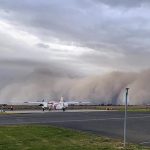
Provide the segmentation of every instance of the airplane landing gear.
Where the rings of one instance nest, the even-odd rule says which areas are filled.
[[[64,113],[65,109],[65,108],[62,109]]]

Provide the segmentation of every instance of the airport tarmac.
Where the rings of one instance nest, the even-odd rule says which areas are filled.
[[[54,126],[69,128],[82,131],[94,133],[100,135],[114,138],[123,139],[123,120],[124,114],[123,112],[113,111],[100,111],[78,110],[80,111],[73,110],[69,110],[65,112],[59,111],[46,112],[38,111],[14,111],[14,114],[10,115],[4,113],[0,115],[0,125],[6,125],[27,124],[41,124],[56,125]],[[127,141],[130,142],[137,143],[143,145],[150,146],[150,113],[149,113],[132,112],[128,113],[127,128]]]
[[[63,112],[62,110],[49,110],[51,111],[47,110],[44,111],[40,110],[19,110],[11,111],[9,110],[4,112],[6,112],[6,114],[19,114],[34,113],[41,113],[52,112],[56,113]],[[105,111],[109,111],[107,110],[103,110],[89,109],[77,109],[79,110],[75,109],[71,109],[73,110],[66,110],[66,112],[94,112]],[[113,111],[115,111],[114,109]]]

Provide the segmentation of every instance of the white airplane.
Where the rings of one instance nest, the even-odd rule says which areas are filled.
[[[61,110],[65,111],[66,109],[67,107],[68,109],[68,105],[78,105],[82,104],[82,102],[72,102],[74,101],[70,102],[64,102],[64,100],[62,96],[59,102],[55,101],[53,101],[45,102],[44,100],[41,102],[25,102],[23,103],[35,104],[39,104],[37,105],[42,106],[43,111],[47,108],[50,110]],[[90,102],[83,102],[84,105],[85,104]]]

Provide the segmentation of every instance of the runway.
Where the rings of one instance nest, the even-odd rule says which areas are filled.
[[[55,126],[68,128],[94,133],[100,135],[109,137],[114,138],[123,139],[123,120],[124,114],[123,112],[111,111],[85,111],[81,110],[83,111],[72,111],[60,112],[62,111],[54,112],[44,112],[40,111],[40,112],[31,111],[25,112],[23,111],[19,113],[15,114],[15,113],[10,115],[8,114],[1,114],[0,117],[0,125],[6,125],[27,124],[42,124],[55,125]],[[150,146],[150,113],[137,113],[133,112],[133,113],[129,112],[131,113],[128,113],[127,128],[127,141],[144,145]]]

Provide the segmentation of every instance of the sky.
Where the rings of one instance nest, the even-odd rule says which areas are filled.
[[[106,0],[32,0],[0,0],[0,83],[0,97],[2,102],[9,99],[21,98],[26,99],[30,98],[34,99],[40,96],[36,93],[40,93],[41,97],[49,97],[55,90],[45,91],[40,89],[41,84],[35,85],[41,78],[44,80],[41,87],[53,89],[51,82],[55,82],[54,86],[65,80],[68,84],[72,80],[78,80],[79,83],[81,79],[93,78],[93,76],[103,76],[112,72],[122,72],[122,74],[132,72],[140,73],[150,68],[150,48],[150,1],[148,0],[112,0],[114,1]],[[23,95],[18,95],[17,90],[21,85]],[[55,92],[57,96],[63,94],[58,89]],[[35,94],[31,94],[29,91],[34,88]],[[51,85],[46,85],[48,80]],[[34,86],[30,86],[29,83],[34,84]],[[39,87],[37,91],[34,87]]]

